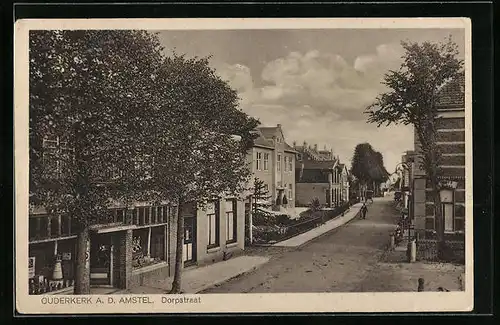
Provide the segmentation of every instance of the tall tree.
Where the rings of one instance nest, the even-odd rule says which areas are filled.
[[[89,226],[106,217],[110,200],[127,201],[142,172],[135,168],[134,158],[141,145],[140,132],[144,118],[142,108],[150,105],[150,99],[155,92],[153,78],[162,60],[161,48],[157,40],[148,33],[137,31],[115,31],[69,30],[65,31],[31,31],[29,42],[30,67],[29,112],[30,170],[30,203],[44,206],[49,214],[70,214],[73,219],[72,224],[77,226],[77,244],[75,294],[89,294],[89,266],[86,254],[89,244]]]
[[[381,153],[374,150],[372,146],[368,143],[361,143],[356,146],[354,152],[351,164],[351,174],[356,177],[358,189],[361,191],[360,195],[364,197],[364,193],[370,186],[375,192],[376,188],[376,184],[379,184],[387,179],[388,175],[383,163],[383,157]]]
[[[238,108],[239,101],[237,93],[210,68],[208,58],[194,58],[188,59],[183,56],[175,54],[164,59],[156,80],[159,91],[156,95],[158,104],[151,114],[156,117],[151,121],[150,128],[144,129],[143,134],[148,140],[143,149],[143,154],[152,157],[150,164],[153,175],[144,183],[142,195],[149,200],[157,200],[168,198],[178,206],[176,219],[177,231],[175,270],[171,293],[180,293],[181,283],[183,264],[184,216],[181,208],[186,204],[193,204],[201,207],[214,198],[230,195],[240,196],[247,188],[250,172],[246,157],[247,152],[253,144],[254,135],[250,132],[258,126],[258,121],[250,117]]]
[[[405,52],[402,58],[403,62],[398,70],[386,73],[382,82],[390,90],[378,96],[375,102],[367,108],[368,118],[368,123],[376,123],[379,127],[383,124],[387,125],[401,123],[405,125],[413,125],[421,149],[420,154],[421,162],[420,166],[425,172],[431,187],[434,200],[434,209],[435,221],[439,245],[439,254],[442,254],[444,247],[444,223],[440,199],[441,154],[436,142],[437,134],[436,123],[438,119],[438,112],[436,104],[440,89],[447,83],[463,74],[463,61],[458,58],[458,47],[450,37],[445,41],[438,43],[425,42],[421,43],[401,42]]]
[[[264,181],[261,180],[257,178],[254,179],[253,192],[253,196],[254,200],[253,209],[254,213],[257,213],[258,208],[265,206],[259,201],[266,201],[270,199],[272,195],[269,195],[269,192],[265,185]]]

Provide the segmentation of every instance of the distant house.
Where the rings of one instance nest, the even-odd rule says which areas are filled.
[[[316,145],[312,147],[304,143],[303,146],[297,146],[293,147],[297,150],[296,175],[296,204],[299,206],[308,206],[314,198],[318,198],[321,204],[328,207],[333,207],[338,206],[349,200],[349,192],[348,171],[346,166],[339,161],[338,157],[334,157],[332,150],[318,150]]]
[[[437,144],[442,154],[442,162],[440,166],[443,174],[441,178],[442,183],[449,184],[448,188],[443,189],[441,195],[444,218],[445,236],[464,239],[465,223],[465,209],[466,203],[465,180],[466,175],[465,166],[465,156],[473,153],[465,153],[465,90],[464,75],[452,81],[443,87],[439,94],[437,105],[439,111]],[[433,237],[435,226],[433,199],[430,185],[426,179],[425,171],[416,168],[414,174],[413,188],[414,198],[413,206],[414,210],[415,228],[422,238]],[[415,135],[415,152],[420,154],[421,148]],[[421,158],[417,155],[418,163]]]
[[[252,176],[252,180],[256,178],[263,181],[270,197],[269,204],[274,210],[280,210],[281,207],[295,207],[295,158],[296,152],[291,146],[286,143],[282,130],[281,123],[274,127],[261,127],[257,128],[256,132],[258,136],[254,142],[254,146],[248,153],[248,161],[251,166]]]

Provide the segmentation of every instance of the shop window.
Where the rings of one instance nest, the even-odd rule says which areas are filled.
[[[160,227],[155,227],[151,228],[151,239],[150,256],[157,262],[165,260],[165,244],[166,246],[165,237],[165,226],[158,226]]]
[[[133,267],[138,268],[136,267],[141,267],[145,264],[148,251],[148,231],[150,231],[146,228],[144,229],[134,230],[132,240],[132,261]]]
[[[156,224],[157,222],[157,211],[158,207],[152,207],[151,210],[151,224]]]
[[[132,244],[132,264],[134,268],[141,268],[165,260],[165,226],[158,227],[155,227],[139,229],[133,231]]]

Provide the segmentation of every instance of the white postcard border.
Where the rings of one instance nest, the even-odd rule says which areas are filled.
[[[472,153],[472,102],[471,23],[469,18],[247,18],[220,19],[30,19],[18,20],[15,25],[14,40],[14,94],[15,210],[16,288],[15,296],[17,312],[31,314],[50,314],[143,313],[156,313],[283,312],[409,312],[470,311],[473,307],[473,211],[472,154],[466,154],[466,244],[465,248],[466,264],[465,292],[343,293],[283,293],[261,294],[213,294],[191,295],[146,295],[151,303],[121,304],[108,301],[111,296],[116,302],[122,297],[145,297],[140,295],[94,295],[86,296],[28,295],[28,201],[29,156],[28,131],[29,127],[28,110],[29,77],[28,38],[29,30],[46,29],[141,29],[145,30],[180,29],[299,29],[396,28],[401,29],[424,28],[465,28],[465,67],[466,87],[465,98],[466,152]],[[48,299],[76,298],[91,298],[92,304],[48,303]],[[200,298],[200,303],[184,303],[184,298]]]

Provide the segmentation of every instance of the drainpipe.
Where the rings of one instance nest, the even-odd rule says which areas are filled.
[[[253,214],[252,201],[252,197],[250,194],[249,199],[250,204],[249,215],[249,239],[251,245],[253,242]]]

